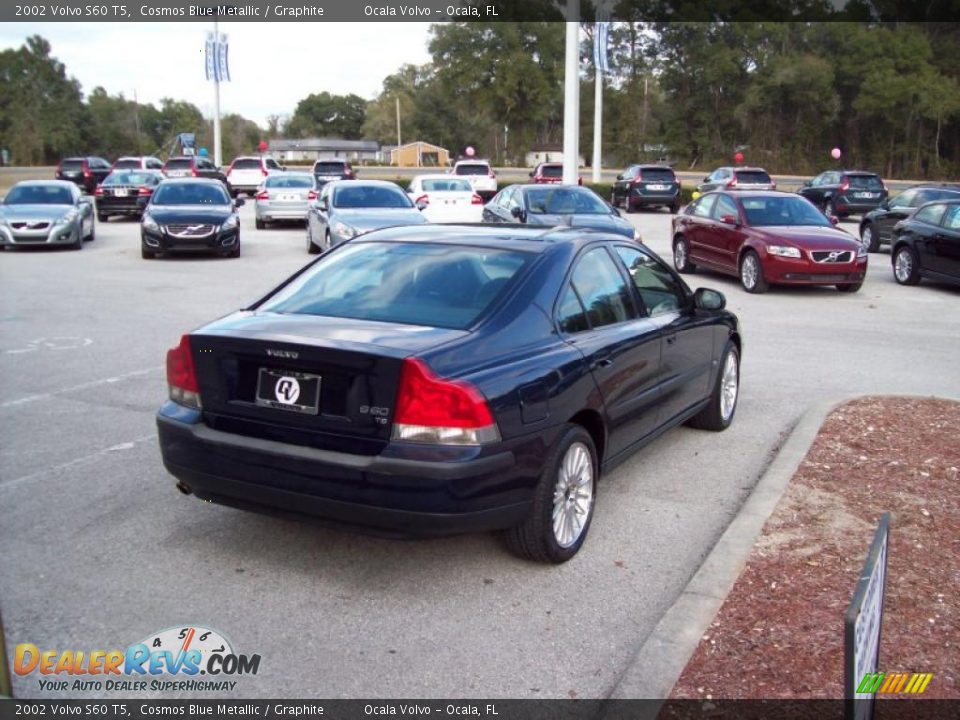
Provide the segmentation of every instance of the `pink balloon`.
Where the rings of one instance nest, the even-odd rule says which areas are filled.
[[[742,163],[744,160],[744,156],[742,152],[738,152],[734,155],[734,159],[736,163]]]
[[[467,146],[465,150],[465,154],[469,157],[473,157],[475,153],[475,149],[471,146]]]
[[[841,158],[842,153],[840,149],[836,147],[832,149],[830,154],[833,159],[838,160]]]

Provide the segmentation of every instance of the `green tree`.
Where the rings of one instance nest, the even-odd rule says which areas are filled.
[[[318,94],[312,94],[299,101],[295,111],[284,129],[284,133],[289,137],[337,137],[347,139],[360,139],[362,132],[367,104],[364,99],[354,94],[344,95],[333,95],[325,91]]]

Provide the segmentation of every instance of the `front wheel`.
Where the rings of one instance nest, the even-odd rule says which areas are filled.
[[[740,268],[740,277],[742,285],[747,292],[757,294],[765,292],[768,288],[768,284],[763,275],[763,270],[758,256],[754,251],[750,250],[745,253],[741,261]]]
[[[866,247],[868,252],[873,253],[877,252],[879,249],[879,237],[875,232],[871,222],[869,222],[864,224],[861,230],[861,242]]]
[[[721,359],[719,372],[712,391],[708,405],[696,415],[688,421],[689,425],[696,428],[713,431],[721,431],[726,429],[732,422],[736,409],[739,392],[739,354],[736,346],[732,341],[728,341]]]
[[[681,273],[692,273],[696,270],[696,266],[690,261],[689,254],[689,248],[688,243],[684,236],[678,236],[674,243],[673,259],[676,270]]]
[[[914,249],[908,245],[903,245],[896,249],[893,259],[893,267],[895,280],[902,285],[917,285],[920,280],[918,258]]]
[[[156,253],[147,249],[146,247],[141,246],[141,255],[142,259],[152,260],[156,258]]]
[[[536,489],[530,514],[523,523],[505,532],[506,542],[511,551],[521,557],[539,562],[556,563],[566,562],[576,554],[585,540],[593,516],[596,482],[599,466],[593,441],[589,433],[580,425],[568,424],[563,430],[561,437],[548,458]]]

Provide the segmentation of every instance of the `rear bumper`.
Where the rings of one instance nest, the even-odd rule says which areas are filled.
[[[141,216],[149,198],[135,196],[128,198],[97,198],[95,202],[96,210],[99,214],[104,214],[108,215],[113,214],[140,215]]]
[[[659,191],[649,191],[639,188],[632,188],[628,194],[627,198],[631,206],[656,205],[654,206],[665,205],[679,204],[681,192],[679,187],[671,191],[657,192]]]
[[[283,205],[258,201],[255,205],[255,218],[263,220],[298,220],[302,221],[306,220],[309,210],[309,206],[305,203],[301,205]]]
[[[378,456],[365,456],[305,447],[216,431],[199,421],[199,414],[167,402],[156,418],[164,467],[199,498],[248,510],[312,520],[338,527],[390,536],[423,537],[503,529],[520,523],[530,511],[533,484],[519,475],[514,454],[507,449],[484,455],[479,448],[450,449],[464,457],[454,461],[405,457],[401,444],[391,444]]]

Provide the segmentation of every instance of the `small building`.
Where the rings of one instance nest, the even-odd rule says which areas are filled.
[[[271,139],[268,144],[268,152],[278,160],[286,162],[308,161],[341,159],[350,161],[377,160],[380,148],[375,140],[348,140],[337,138],[305,138],[301,139]]]
[[[440,167],[447,168],[450,164],[450,157],[447,149],[422,141],[418,141],[398,146],[390,151],[390,164],[399,167]]]
[[[534,167],[543,162],[563,162],[564,156],[562,144],[556,143],[542,143],[533,145],[526,154],[525,158],[526,166],[530,167]],[[581,167],[587,165],[584,158],[581,154],[578,158],[578,163]]]

